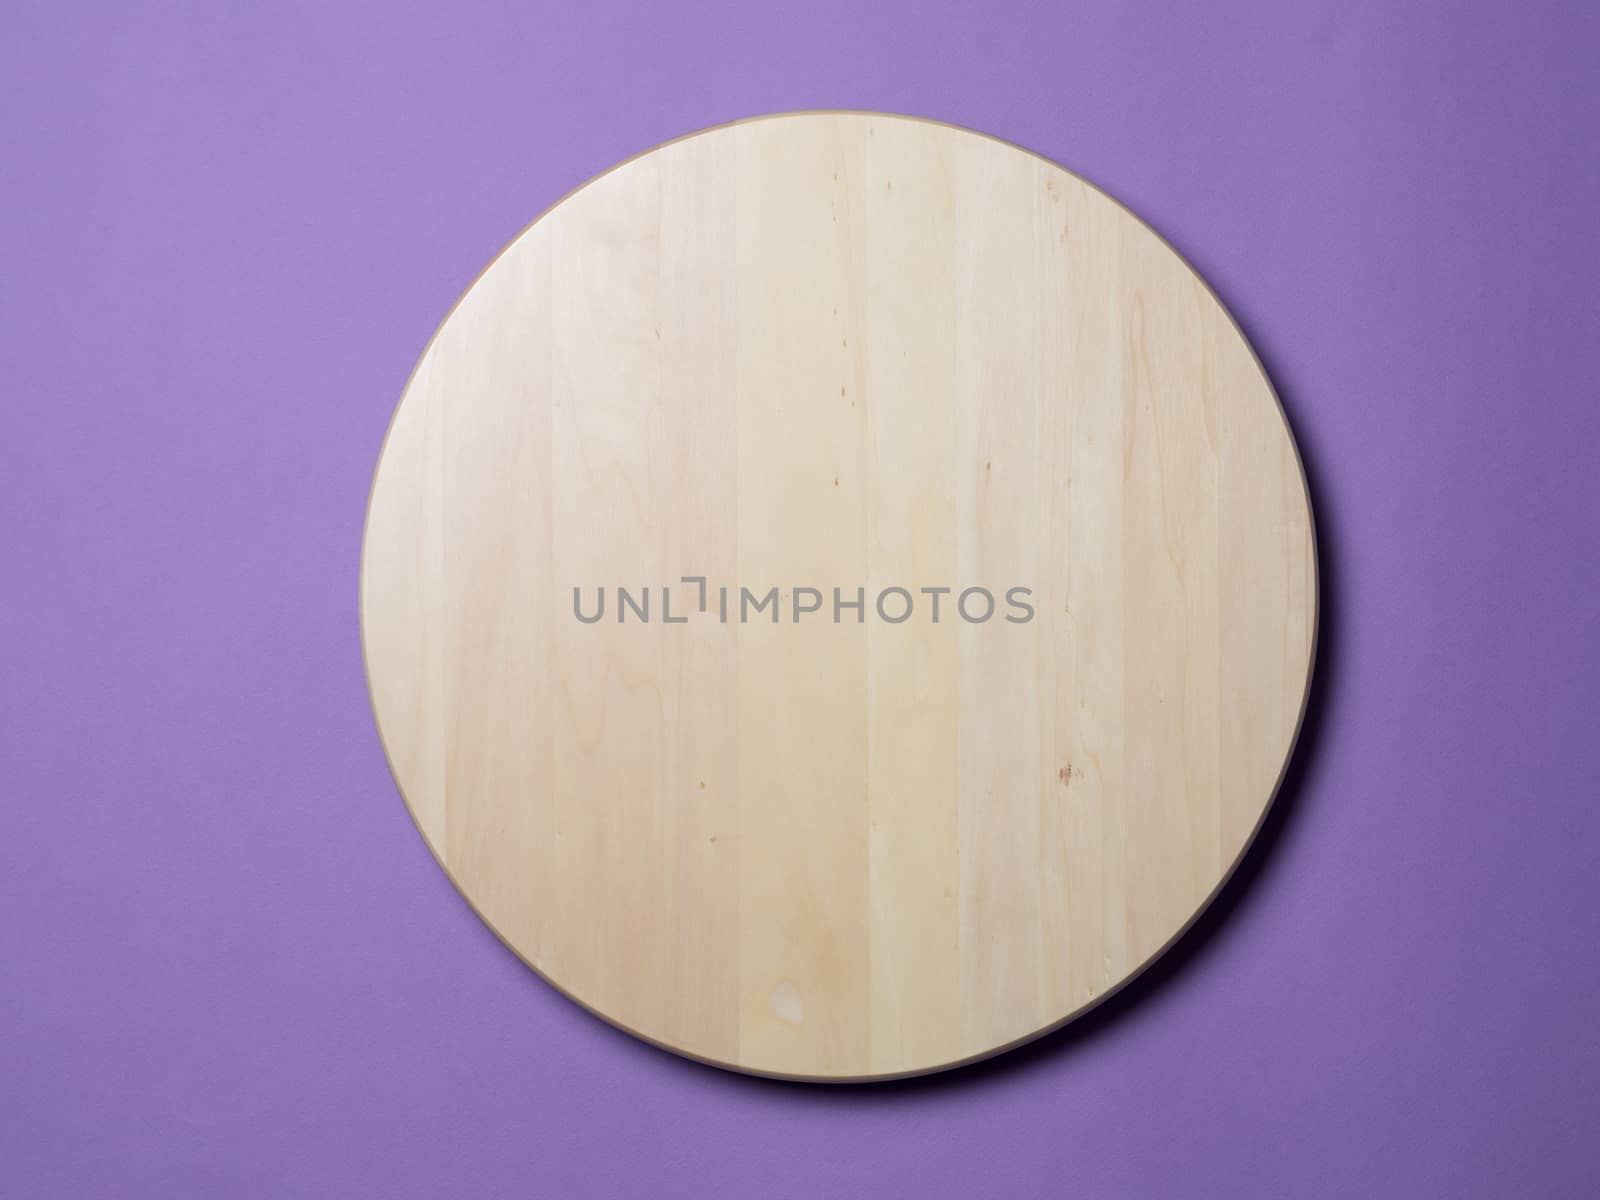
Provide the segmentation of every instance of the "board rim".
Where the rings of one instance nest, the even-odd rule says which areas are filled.
[[[1237,319],[1206,278],[1165,236],[1104,188],[1048,156],[1006,138],[944,119],[880,110],[845,108],[808,108],[756,114],[694,129],[640,150],[582,181],[539,211],[506,242],[472,278],[435,326],[407,377],[379,445],[364,512],[357,574],[356,597],[363,675],[373,722],[389,773],[415,831],[458,897],[495,938],[540,980],[577,1008],[641,1043],[689,1061],[751,1077],[806,1084],[870,1084],[922,1078],[967,1067],[1001,1056],[1058,1032],[1098,1008],[1142,977],[1190,932],[1235,877],[1276,806],[1303,732],[1319,658],[1322,587],[1315,512],[1305,463],[1285,407],[1260,356]],[[1111,986],[1055,1020],[1010,1041],[955,1059],[903,1070],[857,1074],[812,1074],[772,1070],[701,1054],[640,1031],[584,1001],[535,964],[482,911],[429,838],[396,769],[379,717],[369,658],[365,598],[367,544],[377,483],[398,417],[422,367],[445,328],[477,285],[535,226],[568,201],[610,175],[658,151],[706,134],[791,117],[842,116],[912,122],[968,135],[1002,145],[1059,170],[1103,198],[1150,235],[1180,263],[1224,317],[1247,352],[1274,405],[1298,473],[1307,526],[1310,625],[1305,677],[1292,732],[1286,743],[1278,774],[1247,837],[1212,889],[1171,936]]]

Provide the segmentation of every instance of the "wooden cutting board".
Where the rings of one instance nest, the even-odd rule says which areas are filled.
[[[442,324],[405,389],[376,469],[363,548],[360,614],[373,706],[397,783],[432,852],[482,919],[547,981],[610,1022],[679,1053],[749,1072],[840,1081],[921,1073],[991,1054],[1067,1021],[1125,983],[1186,928],[1240,859],[1276,790],[1303,711],[1316,623],[1317,581],[1308,494],[1284,415],[1249,345],[1204,281],[1129,211],[1067,171],[1002,141],[926,121],[871,113],[801,113],[740,122],[660,146],[587,183],[543,215],[495,259]]]

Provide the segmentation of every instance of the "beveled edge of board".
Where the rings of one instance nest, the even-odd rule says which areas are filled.
[[[629,1037],[679,1058],[755,1078],[811,1084],[884,1083],[939,1074],[989,1060],[1053,1034],[1105,1003],[1142,976],[1190,931],[1228,885],[1249,854],[1275,806],[1303,731],[1319,654],[1322,588],[1315,516],[1304,461],[1280,396],[1254,347],[1235,316],[1206,279],[1171,242],[1118,199],[1088,179],[1048,157],[1008,139],[950,121],[878,110],[816,108],[778,111],[738,118],[689,131],[645,148],[595,174],[551,202],[521,229],[476,273],[434,328],[408,375],[380,443],[364,513],[356,594],[364,681],[376,731],[389,773],[416,831],[446,879],[476,917],[528,970],[572,1004]],[[1219,309],[1250,356],[1274,404],[1300,476],[1302,498],[1307,516],[1311,575],[1311,623],[1304,684],[1294,724],[1277,777],[1252,829],[1212,890],[1165,942],[1107,989],[1056,1020],[1011,1041],[966,1056],[908,1070],[854,1075],[815,1075],[767,1070],[698,1054],[643,1033],[589,1005],[535,965],[490,921],[452,872],[426,833],[402,784],[379,721],[368,655],[364,599],[368,532],[378,477],[397,419],[419,371],[444,329],[476,286],[524,236],[553,211],[607,176],[657,151],[708,133],[758,123],[806,116],[842,116],[913,122],[992,141],[1062,171],[1113,205],[1171,253]]]

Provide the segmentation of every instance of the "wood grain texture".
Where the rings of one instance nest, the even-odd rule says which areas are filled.
[[[1050,1029],[1115,990],[1183,931],[1236,864],[1271,800],[1297,731],[1312,662],[1317,590],[1311,517],[1299,462],[1281,410],[1246,341],[1203,282],[1146,226],[1067,171],[998,140],[926,121],[864,113],[810,113],[741,122],[669,143],[589,182],[534,223],[478,279],[430,343],[396,411],[373,484],[362,559],[361,626],[376,720],[398,784],[430,848],[484,921],[550,982],[607,1019],[673,1050],[745,1071],[841,1081],[917,1073],[980,1057]]]

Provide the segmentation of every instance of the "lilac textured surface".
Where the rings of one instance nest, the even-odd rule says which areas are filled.
[[[19,1196],[856,1195],[1594,1195],[1600,1188],[1599,1004],[1600,674],[1600,337],[1599,8],[1575,4],[1235,3],[615,4],[7,6],[0,56],[0,549],[0,749],[7,817],[0,849],[0,1193]],[[475,272],[536,213],[586,177],[663,139],[738,116],[804,107],[868,107],[953,120],[1020,143],[1077,170],[1131,206],[1198,266],[1241,320],[1281,390],[1311,474],[1324,576],[1323,646],[1308,728],[1279,808],[1239,878],[1191,936],[1131,990],[1064,1033],[979,1069],[852,1091],[754,1081],[673,1059],[599,1023],[543,985],[492,938],[430,860],[388,777],[365,695],[354,605],[363,505],[384,427],[422,344]]]

